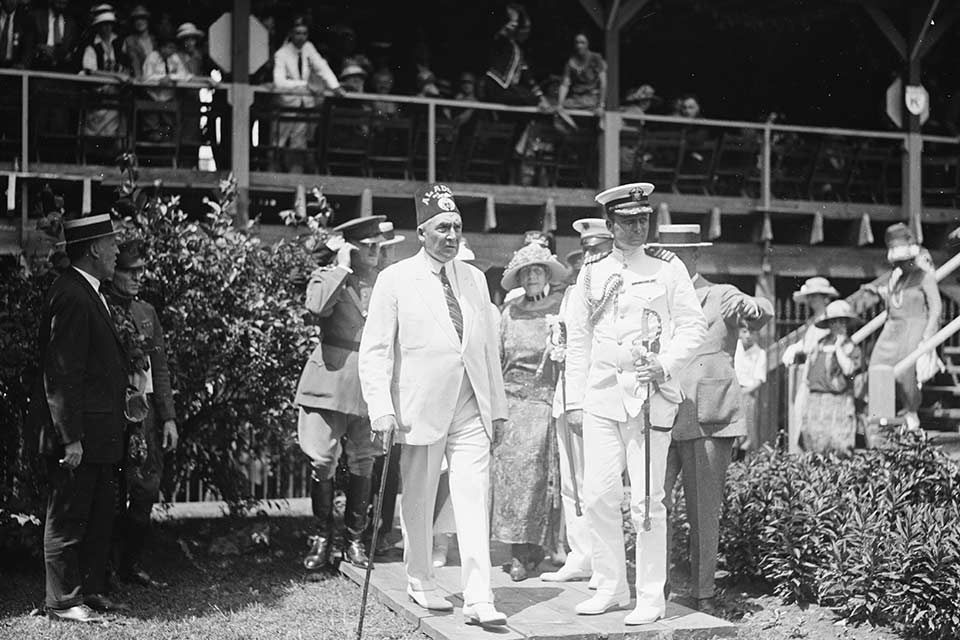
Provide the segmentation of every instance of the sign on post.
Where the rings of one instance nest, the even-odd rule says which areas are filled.
[[[929,118],[929,95],[926,89],[921,85],[913,85],[907,86],[905,91],[901,78],[896,78],[886,90],[886,114],[898,128],[903,128],[903,109],[905,105],[910,114],[919,116],[921,125],[926,123]]]
[[[230,72],[232,68],[232,14],[228,12],[222,15],[210,26],[208,38],[209,44],[209,52],[211,59],[225,71]],[[269,58],[269,34],[265,26],[255,17],[251,15],[249,34],[249,70],[252,74],[265,64]]]

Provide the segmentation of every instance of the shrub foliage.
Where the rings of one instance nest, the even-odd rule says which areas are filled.
[[[767,448],[744,463],[731,465],[721,525],[720,554],[727,569],[735,575],[768,581],[783,600],[819,603],[855,623],[867,622],[898,627],[911,637],[941,639],[960,637],[960,467],[920,434],[897,434],[894,447],[860,452],[848,458],[813,454],[792,456]]]

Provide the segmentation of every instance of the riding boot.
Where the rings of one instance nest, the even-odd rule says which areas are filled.
[[[316,519],[316,533],[309,538],[310,549],[303,562],[306,569],[313,571],[322,569],[327,565],[332,535],[332,517],[334,488],[332,479],[318,477],[317,469],[313,471],[311,482],[311,499],[313,514]]]
[[[345,541],[344,556],[347,560],[356,566],[364,568],[368,565],[369,560],[364,543],[368,517],[367,515],[372,481],[370,477],[350,474],[345,515],[346,540]]]

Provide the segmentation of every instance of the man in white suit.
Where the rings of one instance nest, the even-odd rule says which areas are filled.
[[[452,604],[440,596],[434,580],[432,558],[433,516],[442,459],[448,462],[450,491],[460,548],[465,622],[483,625],[505,625],[506,617],[495,609],[490,584],[489,521],[490,449],[498,440],[507,412],[494,317],[485,278],[479,270],[457,259],[463,223],[449,187],[433,183],[420,189],[415,196],[421,252],[382,271],[374,287],[359,352],[359,367],[362,391],[368,406],[373,430],[382,434],[395,430],[402,446],[401,469],[401,515],[408,596],[419,605],[430,610],[452,610]]]
[[[279,107],[320,109],[326,88],[339,95],[343,95],[343,89],[326,61],[308,39],[308,25],[304,19],[299,17],[294,20],[288,40],[274,53],[273,81],[275,89],[279,91],[275,98]],[[288,152],[287,170],[294,173],[302,173],[304,159],[311,160],[306,152],[308,139],[314,138],[316,125],[305,120],[300,121],[282,120],[276,123],[276,146],[304,151]]]

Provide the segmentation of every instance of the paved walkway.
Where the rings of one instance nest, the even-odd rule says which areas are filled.
[[[459,585],[460,566],[447,566],[437,571],[440,589],[455,608],[452,613],[429,612],[412,603],[405,592],[406,582],[401,561],[378,563],[372,574],[370,593],[399,615],[419,625],[419,629],[434,640],[490,640],[494,638],[506,640],[561,640],[708,639],[736,637],[738,628],[729,622],[692,610],[672,602],[668,603],[666,618],[649,625],[627,628],[622,621],[628,610],[611,612],[600,616],[577,616],[573,606],[591,596],[586,582],[562,583],[545,583],[536,578],[513,584],[508,575],[496,566],[493,572],[493,589],[497,607],[508,616],[507,625],[496,630],[487,630],[464,624],[461,610],[463,603]],[[341,572],[359,584],[363,583],[364,571],[343,562]]]

